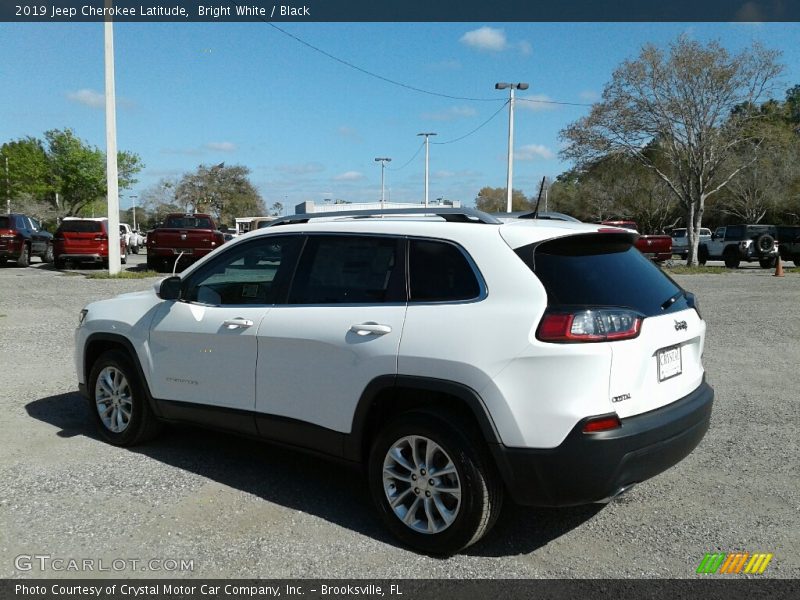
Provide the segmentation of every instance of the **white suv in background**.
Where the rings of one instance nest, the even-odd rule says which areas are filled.
[[[603,501],[679,462],[695,448],[708,428],[713,398],[701,365],[705,328],[694,299],[634,248],[634,233],[617,228],[549,220],[521,220],[505,223],[478,211],[431,208],[422,216],[420,210],[362,211],[324,215],[295,215],[225,244],[181,274],[164,279],[151,290],[93,303],[84,308],[76,335],[76,365],[79,384],[104,437],[113,444],[133,445],[154,436],[161,421],[191,422],[253,436],[364,465],[376,507],[389,529],[404,543],[426,553],[453,554],[478,540],[496,521],[504,496],[525,505],[560,506]]]

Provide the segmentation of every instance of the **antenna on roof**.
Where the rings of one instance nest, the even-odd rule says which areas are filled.
[[[538,212],[541,199],[546,176],[543,176],[540,186],[540,189],[538,195],[536,204],[533,213],[532,218],[538,218]]]

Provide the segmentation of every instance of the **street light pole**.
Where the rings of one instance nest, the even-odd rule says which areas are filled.
[[[509,123],[508,146],[507,183],[507,213],[512,212],[512,202],[513,158],[513,143],[514,121],[514,109],[515,97],[514,93],[515,89],[524,90],[528,89],[529,83],[508,83],[502,82],[495,84],[495,89],[504,89],[508,88],[510,90],[509,99]]]
[[[429,132],[425,133],[420,133],[416,135],[425,137],[425,147],[426,151],[425,158],[425,190],[424,205],[427,209],[429,202],[429,137],[437,135],[436,133]]]
[[[116,119],[114,58],[113,29],[113,19],[107,15],[104,25],[105,90],[106,134],[107,197],[108,211],[108,267],[110,275],[118,274],[121,269],[120,234],[119,227],[119,198],[117,152]],[[105,8],[112,9],[112,0],[105,0]]]
[[[387,157],[379,157],[374,159],[376,162],[381,162],[381,210],[385,209],[384,208],[384,174],[386,163],[391,162],[392,159]]]

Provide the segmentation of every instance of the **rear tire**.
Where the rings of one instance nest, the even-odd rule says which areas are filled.
[[[775,268],[778,259],[775,257],[768,257],[764,258],[760,258],[759,261],[761,268],[766,269]]]
[[[389,529],[401,542],[421,552],[438,555],[453,554],[478,541],[494,525],[502,506],[503,486],[479,434],[470,434],[471,427],[446,413],[417,411],[403,414],[392,421],[379,433],[373,443],[368,462],[369,485],[374,502],[381,517]]]
[[[92,366],[88,384],[90,410],[102,436],[110,443],[120,446],[130,446],[142,443],[154,437],[161,430],[161,424],[152,412],[148,398],[134,366],[127,354],[119,350],[109,350],[102,354]]]

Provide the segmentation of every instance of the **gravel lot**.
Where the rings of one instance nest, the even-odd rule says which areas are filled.
[[[705,552],[771,552],[776,555],[763,577],[800,578],[800,472],[798,391],[800,356],[800,274],[790,272],[783,280],[755,267],[732,273],[676,276],[681,285],[698,294],[709,327],[704,363],[717,397],[711,429],[700,447],[676,468],[638,486],[613,504],[558,510],[538,510],[507,506],[492,534],[465,554],[442,560],[420,556],[395,545],[375,516],[359,473],[270,446],[198,429],[170,429],[155,442],[134,450],[115,448],[98,440],[77,390],[73,364],[73,333],[79,310],[89,301],[151,286],[153,280],[98,280],[66,275],[39,264],[30,269],[0,266],[0,577],[76,577],[102,574],[15,569],[15,556],[40,554],[76,559],[193,559],[193,571],[152,573],[130,568],[104,576],[319,578],[692,577]]]

